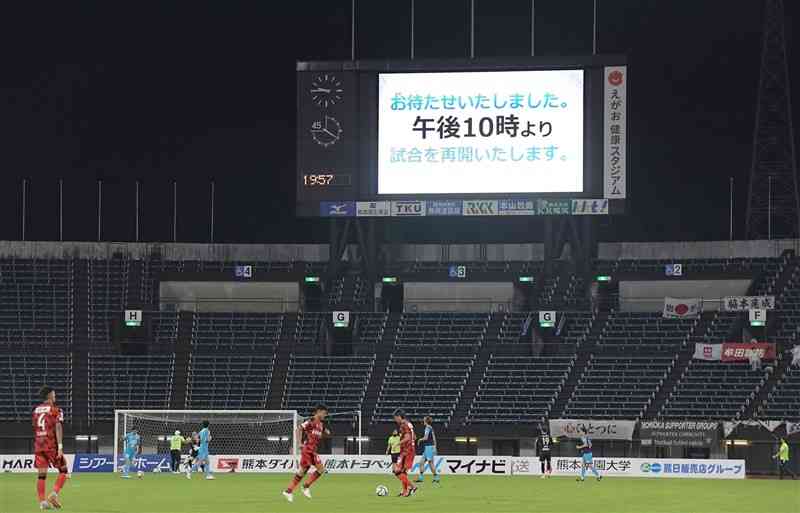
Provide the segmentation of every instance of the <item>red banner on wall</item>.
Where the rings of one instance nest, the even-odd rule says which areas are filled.
[[[742,361],[748,361],[752,353],[756,353],[761,360],[774,360],[776,357],[776,345],[773,343],[765,343],[722,343],[722,350],[721,359],[723,362]]]

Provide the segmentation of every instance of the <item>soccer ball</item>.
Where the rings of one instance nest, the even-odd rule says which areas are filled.
[[[378,485],[376,488],[375,492],[377,496],[387,496],[389,492],[387,487],[383,485]]]
[[[139,479],[143,478],[144,472],[140,470],[137,472],[137,476]]]

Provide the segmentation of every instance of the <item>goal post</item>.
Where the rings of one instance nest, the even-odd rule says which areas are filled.
[[[135,429],[141,436],[142,454],[169,454],[169,438],[178,430],[184,437],[201,430],[203,421],[208,421],[212,439],[210,445],[211,454],[229,455],[246,454],[298,455],[300,442],[296,436],[300,418],[296,410],[115,410],[114,431],[114,472],[118,471],[120,456],[124,454],[124,435]]]

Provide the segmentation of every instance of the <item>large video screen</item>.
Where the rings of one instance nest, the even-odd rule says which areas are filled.
[[[580,69],[552,70],[388,73],[378,74],[378,117],[377,194],[382,195],[414,194],[503,193],[584,193],[584,70]]]

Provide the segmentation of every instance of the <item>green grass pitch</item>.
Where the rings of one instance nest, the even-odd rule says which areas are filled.
[[[398,483],[393,476],[327,474],[312,487],[313,499],[309,500],[296,491],[294,503],[289,504],[280,493],[290,479],[290,475],[264,474],[219,474],[213,481],[206,481],[196,474],[190,482],[183,475],[147,474],[141,479],[124,480],[112,474],[74,474],[62,491],[63,513],[196,513],[335,512],[362,513],[404,511],[439,513],[529,512],[546,513],[800,513],[800,481],[752,480],[719,480],[608,478],[600,482],[589,480],[580,484],[571,477],[556,477],[546,480],[530,477],[489,477],[445,476],[441,487],[425,481],[416,497],[397,498]],[[38,512],[35,490],[36,474],[1,474],[0,479],[0,513]],[[390,487],[390,497],[378,497],[373,492],[379,483]],[[47,482],[49,492],[55,480],[52,473]]]

